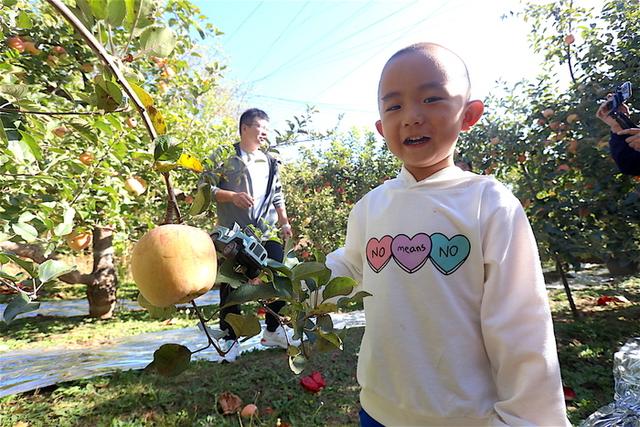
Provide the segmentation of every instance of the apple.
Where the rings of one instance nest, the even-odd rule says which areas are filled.
[[[519,156],[518,154],[517,161],[518,163],[523,164],[526,160],[526,156],[524,154],[520,154]]]
[[[557,167],[557,171],[565,171],[565,172],[570,170],[570,166],[566,164],[562,164]]]
[[[40,54],[41,50],[36,47],[33,41],[25,41],[23,42],[24,48],[24,50],[31,54],[36,56]]]
[[[55,136],[62,138],[67,134],[69,130],[64,126],[61,126],[57,127],[52,131]]]
[[[80,66],[81,71],[88,73],[92,72],[94,68],[93,64],[89,63],[85,63]]]
[[[549,123],[549,128],[553,130],[557,130],[560,129],[560,122],[557,121],[553,121]]]
[[[51,67],[55,67],[58,63],[59,62],[59,58],[53,55],[48,55],[46,60],[47,64]]]
[[[164,78],[171,78],[175,76],[175,71],[169,66],[164,66],[161,75]]]
[[[66,51],[64,47],[60,46],[54,46],[51,50],[55,55],[62,56],[66,55]]]
[[[571,139],[567,144],[567,152],[568,152],[572,154],[576,154],[577,150],[578,142],[576,139]]]
[[[79,155],[79,161],[88,166],[93,162],[94,158],[92,154],[88,152],[85,151]]]
[[[75,251],[79,251],[84,249],[90,246],[92,242],[92,233],[88,232],[81,232],[74,230],[69,234],[64,237],[68,245],[71,249]]]
[[[125,182],[125,186],[126,190],[135,195],[138,196],[144,193],[146,190],[147,183],[144,179],[138,176],[134,176],[126,179]]]
[[[571,113],[573,114],[569,114],[566,118],[566,122],[570,124],[571,124],[579,120],[579,115],[575,113]]]
[[[552,109],[550,108],[548,108],[542,111],[542,115],[546,118],[548,118],[554,115],[555,111]]]
[[[206,231],[190,226],[179,224],[166,224],[157,227],[146,233],[135,245],[131,257],[131,272],[134,280],[143,297],[150,303],[157,307],[167,307],[175,304],[188,302],[209,291],[214,284],[217,272],[217,260],[216,251],[212,240]]]
[[[21,53],[24,52],[25,48],[24,42],[22,38],[18,36],[12,36],[14,37],[9,37],[7,40],[7,46],[11,48],[16,50]]]
[[[168,88],[168,84],[164,81],[160,81],[158,84],[158,89],[161,94],[163,94],[167,92]]]
[[[127,117],[126,123],[128,127],[132,128],[132,129],[137,127],[137,121],[135,118],[131,117],[129,117],[128,119]]]
[[[573,34],[569,34],[564,37],[564,42],[566,45],[570,45],[574,43],[575,41],[575,37]]]
[[[257,406],[254,404],[246,404],[240,413],[241,417],[245,418],[249,418],[253,417],[257,414],[258,410]]]

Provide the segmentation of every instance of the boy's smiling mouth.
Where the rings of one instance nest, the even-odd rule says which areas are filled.
[[[431,138],[427,136],[418,136],[414,137],[410,137],[406,138],[403,142],[404,145],[418,145],[423,144],[428,142]]]

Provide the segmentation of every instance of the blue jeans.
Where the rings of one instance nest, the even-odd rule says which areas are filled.
[[[383,427],[385,426],[374,419],[363,409],[361,409],[359,413],[360,421],[360,426],[363,427]]]

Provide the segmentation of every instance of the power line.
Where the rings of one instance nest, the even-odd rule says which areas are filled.
[[[336,84],[350,75],[356,70],[380,53],[377,50],[374,54],[367,58],[341,77],[337,79],[328,86],[319,92],[314,98],[334,87]],[[425,21],[432,18],[435,14],[441,10],[449,1],[445,0],[437,9],[427,16],[414,24],[406,30],[411,30]],[[405,35],[404,33],[399,36],[386,43],[385,46],[386,47],[401,38]]]
[[[369,110],[357,108],[356,106],[350,106],[342,104],[338,104],[315,102],[286,98],[255,94],[254,93],[253,97],[263,98],[268,99],[298,104],[319,106],[323,106],[329,109],[368,113],[375,113],[377,110]]]
[[[299,62],[303,62],[311,56],[316,57],[320,54],[330,49],[334,49],[337,44],[350,39],[368,29],[376,25],[405,10],[411,6],[418,2],[418,0],[414,0],[410,5],[406,5],[401,7],[364,27],[361,28],[336,41],[322,49],[316,52],[312,52],[305,56],[304,55],[295,57]],[[258,79],[263,80],[264,78]],[[291,63],[292,61],[287,62]]]
[[[310,3],[306,1],[302,6],[297,13],[289,22],[279,35],[265,51],[265,53],[262,57],[248,74],[250,76],[266,57],[266,56],[270,54],[273,47],[282,37],[293,23],[303,11]]]
[[[239,25],[231,34],[227,40],[227,43],[231,41],[231,40],[239,31],[244,25],[264,3],[264,0],[263,0],[258,4],[254,7],[254,8],[245,18]]]
[[[354,16],[367,7],[373,1],[370,0],[360,8],[355,11],[345,19],[341,21],[326,32],[321,36],[315,39],[315,41],[305,47],[297,52],[304,51],[308,51],[310,48],[316,46],[318,42],[322,40],[326,40],[326,36],[332,34],[336,29],[341,28],[343,24],[347,22]],[[295,54],[287,61],[280,65],[277,69],[262,77],[253,81],[254,82],[258,82],[266,79],[271,76],[275,74],[282,69],[292,62],[300,59],[299,55]]]

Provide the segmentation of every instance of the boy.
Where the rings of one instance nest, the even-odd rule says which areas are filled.
[[[439,45],[424,43],[404,48],[392,56],[383,69],[378,90],[380,120],[375,124],[390,150],[404,164],[397,178],[385,182],[357,203],[350,214],[345,246],[329,255],[326,261],[334,276],[353,276],[362,288],[374,295],[365,300],[366,327],[359,354],[358,379],[361,386],[361,425],[466,426],[570,425],[566,416],[552,323],[534,236],[520,203],[507,189],[492,178],[463,171],[454,166],[453,153],[459,133],[470,129],[479,119],[484,109],[482,101],[469,100],[470,84],[465,64],[454,53]]]

